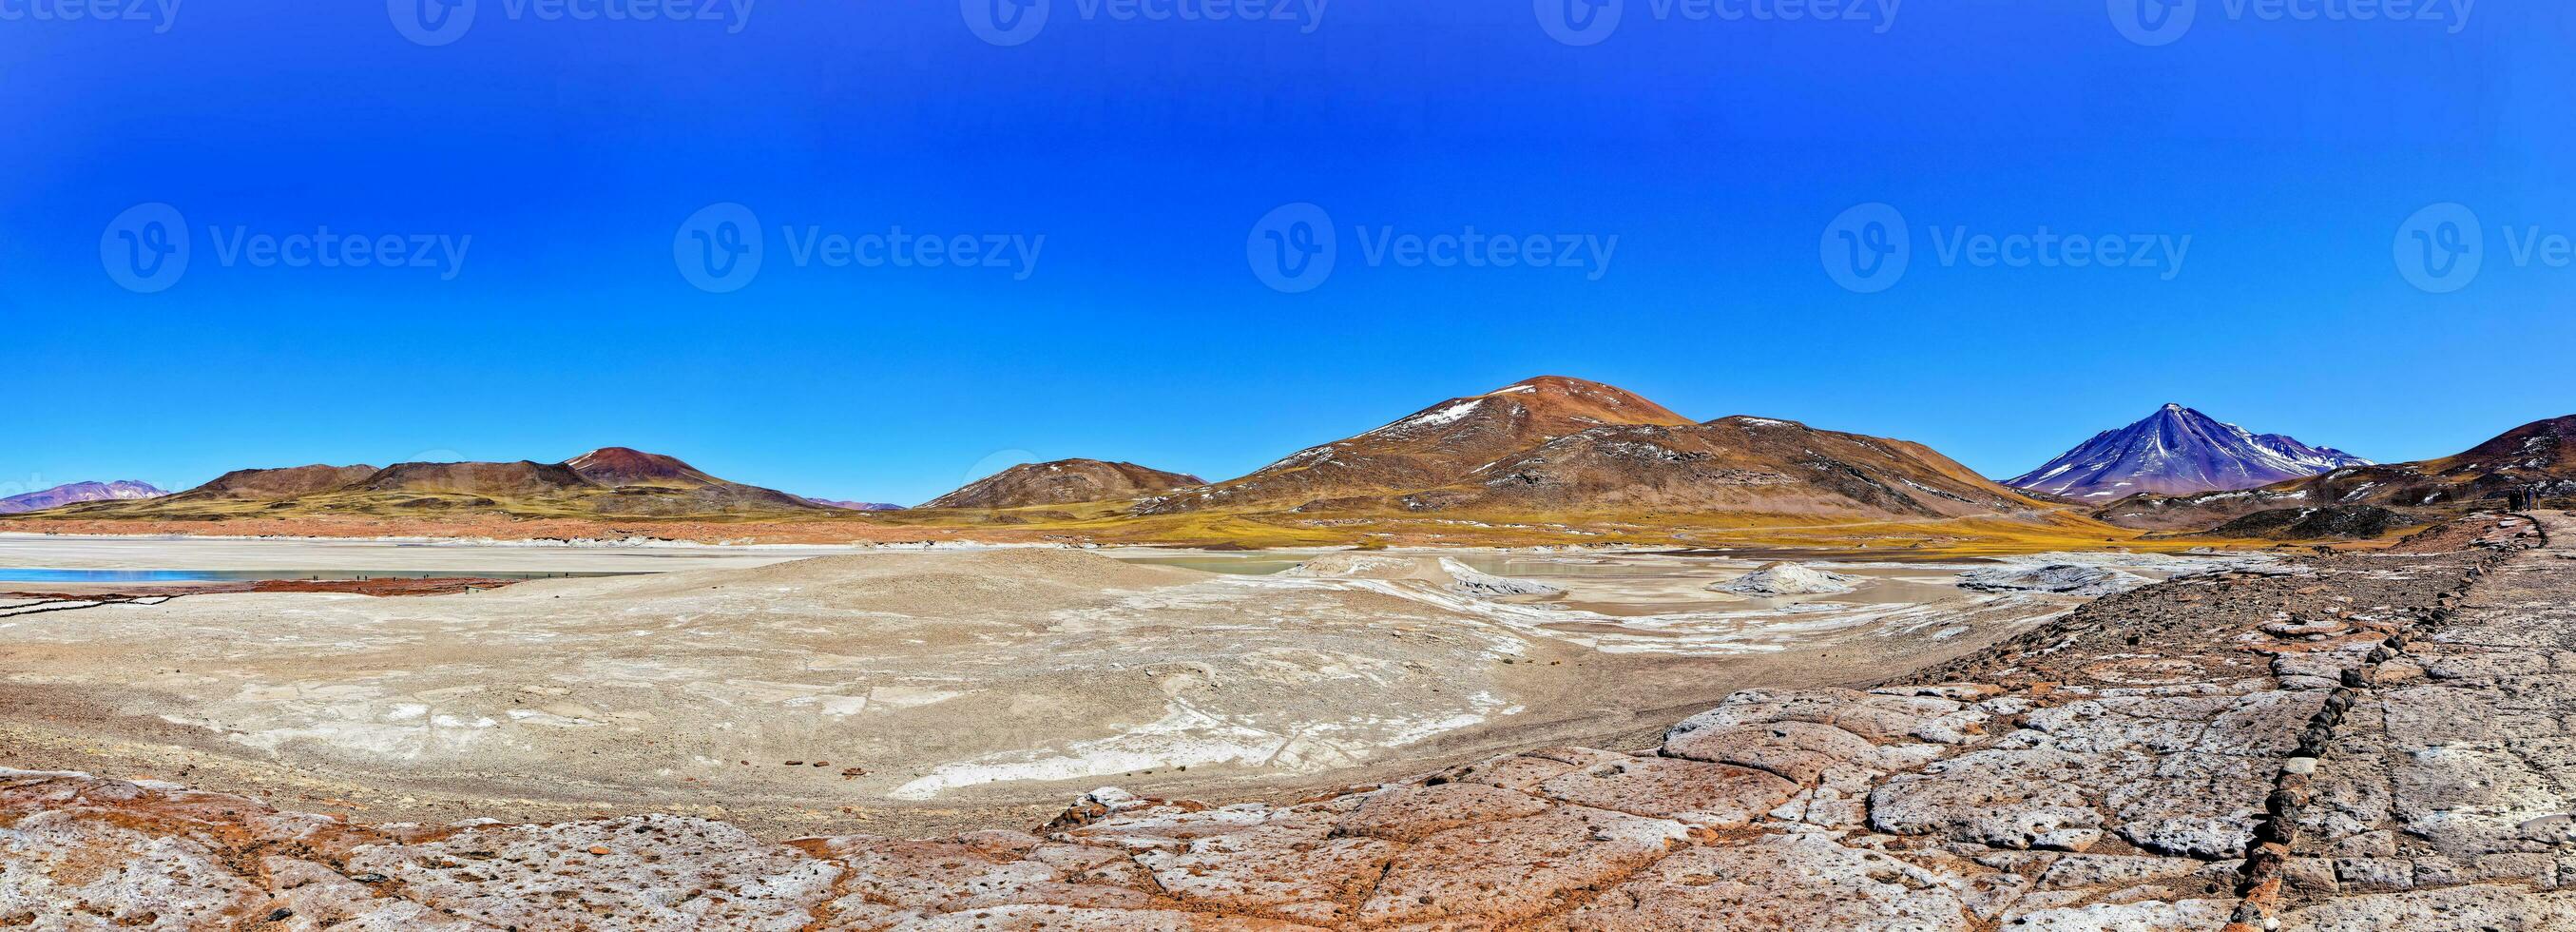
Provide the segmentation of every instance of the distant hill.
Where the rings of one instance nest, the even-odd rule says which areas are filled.
[[[1815,429],[1791,420],[1738,416],[1692,425],[1622,425],[1597,427],[1562,437],[1473,472],[1465,481],[1400,497],[1400,505],[1412,511],[1470,510],[1530,514],[1631,513],[1751,514],[1868,520],[1950,518],[1992,515],[2034,515],[2048,509],[1919,444]]]
[[[41,510],[72,504],[101,501],[126,501],[156,498],[170,494],[147,483],[130,479],[104,483],[93,481],[66,484],[43,490],[0,499],[0,514],[15,514]]]
[[[1205,480],[1195,476],[1147,468],[1133,463],[1078,459],[1017,465],[919,506],[923,509],[996,509],[1130,500],[1179,488],[1205,485]]]
[[[102,502],[64,510],[62,516],[92,519],[212,519],[253,515],[284,517],[339,514],[403,515],[485,513],[524,517],[660,517],[783,518],[829,515],[835,510],[783,492],[721,480],[672,457],[612,446],[560,463],[512,462],[404,463],[382,468],[367,466],[312,466],[234,471],[202,486],[164,498],[127,502]]]
[[[318,464],[300,467],[236,470],[200,486],[177,493],[154,505],[163,507],[214,501],[280,501],[331,490],[372,477],[379,469],[369,465],[331,466]]]
[[[2370,506],[2407,512],[2443,512],[2504,505],[2513,491],[2535,489],[2548,497],[2576,497],[2576,415],[2527,424],[2454,456],[2420,462],[2346,467],[2318,476],[2272,484],[2258,489],[2176,496],[2143,496],[2114,503],[2097,512],[2097,518],[2128,527],[2159,530],[2206,529],[2270,510]]]
[[[2371,462],[2338,450],[2310,446],[2294,438],[2276,434],[2259,435],[2178,404],[2170,404],[2144,420],[2099,435],[2036,470],[2003,483],[2016,488],[2096,505],[2140,494],[2174,495],[2251,489]]]
[[[808,496],[803,500],[817,505],[851,511],[896,511],[905,510],[905,506],[889,503],[865,502],[816,498]]]
[[[1388,495],[1434,488],[1463,480],[1479,469],[1561,437],[1608,425],[1688,426],[1691,420],[1625,390],[1592,381],[1545,375],[1482,394],[1449,399],[1362,434],[1306,449],[1243,477],[1199,488],[1183,489],[1144,503],[1138,512],[1151,515],[1204,510],[1290,509],[1313,502]]]

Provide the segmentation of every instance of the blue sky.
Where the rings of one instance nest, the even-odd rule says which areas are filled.
[[[649,0],[474,0],[439,33],[404,4],[191,0],[104,20],[68,0],[0,0],[0,319],[9,335],[0,486],[130,477],[183,487],[235,467],[435,459],[559,459],[610,443],[673,453],[726,477],[818,495],[915,503],[1014,460],[1093,456],[1225,477],[1438,401],[1549,372],[1611,381],[1699,418],[1747,412],[1926,442],[1994,476],[2012,475],[2168,401],[2383,460],[2445,455],[2524,422],[2576,411],[2554,359],[2576,336],[2576,270],[2551,246],[2576,232],[2568,159],[2576,101],[2576,11],[2563,4],[2430,5],[2432,20],[2353,20],[2349,3],[2197,0],[2192,18],[2154,33],[2128,1],[1867,3],[1853,21],[1782,20],[1777,0],[1624,0],[1614,25],[1575,29],[1561,0],[1328,2],[1259,22],[1205,19],[1206,0],[1047,0],[1044,22],[1001,33],[987,1],[706,6],[707,19],[637,21]],[[366,267],[288,259],[324,230],[366,242]],[[1334,263],[1276,282],[1318,227],[1332,233]],[[1510,268],[1444,249],[1469,233],[1514,244]],[[176,229],[189,262],[140,274]],[[746,229],[760,238],[758,271],[708,263],[744,254]]]

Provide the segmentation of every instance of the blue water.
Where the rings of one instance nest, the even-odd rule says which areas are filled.
[[[133,583],[156,582],[249,582],[275,580],[349,581],[375,579],[474,578],[521,580],[550,578],[611,576],[628,574],[604,572],[555,572],[551,573],[453,570],[399,571],[229,570],[156,570],[0,568],[0,583]]]

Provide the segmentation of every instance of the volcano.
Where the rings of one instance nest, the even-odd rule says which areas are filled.
[[[2106,431],[2028,474],[2006,481],[2004,485],[2081,502],[2101,503],[2140,494],[2173,495],[2253,489],[2283,481],[2319,475],[2346,467],[2370,465],[2370,461],[2330,448],[2315,447],[2284,435],[2255,433],[2178,404],[2169,404],[2148,418],[2116,430]]]
[[[1145,515],[1193,511],[1287,509],[1319,501],[1381,496],[1440,487],[1465,479],[1477,470],[1556,439],[1606,425],[1686,427],[1694,422],[1636,394],[1601,383],[1561,376],[1541,376],[1481,394],[1448,399],[1364,433],[1305,449],[1245,476],[1148,500],[1137,509]]]

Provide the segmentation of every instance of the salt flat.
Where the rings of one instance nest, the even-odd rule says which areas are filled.
[[[605,578],[545,580],[465,595],[395,598],[326,594],[198,594],[155,604],[107,604],[33,613],[0,600],[0,748],[14,765],[188,775],[192,782],[345,805],[372,818],[474,815],[530,820],[576,813],[710,809],[764,830],[805,833],[853,823],[933,828],[1051,804],[1104,782],[1229,799],[1291,794],[1542,743],[1638,739],[1740,687],[1834,684],[1961,654],[2058,615],[2084,600],[2047,594],[1969,592],[1948,584],[1967,565],[1845,565],[1861,582],[1852,593],[1760,600],[1706,589],[1754,564],[1692,557],[1587,553],[1376,556],[1402,572],[1215,573],[1063,549],[874,550],[0,537],[0,565],[530,571],[675,571]],[[1531,592],[1502,594],[1461,583],[1470,563],[1529,575]]]

